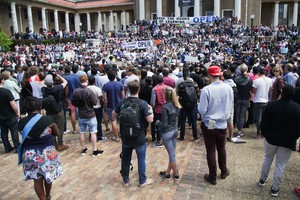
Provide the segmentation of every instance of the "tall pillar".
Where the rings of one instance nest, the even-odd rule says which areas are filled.
[[[126,24],[127,26],[126,22],[126,18],[127,16],[126,15],[126,11],[123,11],[121,17],[123,27],[123,31],[126,31]]]
[[[214,0],[214,16],[218,16],[219,18],[220,14],[220,0]]]
[[[22,17],[22,6],[20,5],[18,6],[19,10],[19,14],[20,28],[20,32],[23,32],[23,28]]]
[[[47,29],[46,18],[46,9],[43,7],[41,11],[42,19],[42,27],[43,29]]]
[[[74,20],[75,28],[75,32],[78,32],[76,33],[80,32],[80,24],[79,26],[80,21],[80,17],[79,13],[76,13],[75,16]]]
[[[98,31],[103,31],[102,28],[102,15],[100,11],[98,11]]]
[[[298,15],[298,0],[294,1],[293,18],[293,23],[296,27],[298,23],[298,21],[297,23]]]
[[[157,17],[162,17],[162,0],[156,0],[156,7]]]
[[[114,19],[112,10],[110,10],[109,23],[109,31],[113,31],[114,29]]]
[[[122,18],[121,14],[123,14],[121,12],[117,12],[116,15],[116,26],[118,30],[121,30],[121,16]]]
[[[139,0],[139,20],[144,20],[145,18],[145,0]]]
[[[19,33],[18,26],[17,16],[15,2],[11,2],[11,10],[12,18],[13,30],[13,34],[17,33],[18,31]]]
[[[87,31],[91,31],[91,24],[90,13],[89,12],[85,13],[87,14]]]
[[[274,18],[274,24],[273,24],[275,27],[278,26],[279,11],[279,1],[276,1],[275,3]]]
[[[200,0],[195,0],[194,3],[194,16],[200,16]]]
[[[199,15],[202,16],[203,16],[203,0],[200,0],[199,5]]]
[[[238,18],[239,21],[241,18],[241,0],[235,0],[235,8],[234,6],[235,11],[235,15],[234,16]],[[247,20],[246,18],[245,20]]]
[[[104,13],[105,21],[105,31],[109,31],[109,18],[108,13]]]
[[[59,31],[59,27],[58,14],[58,10],[54,10],[54,18],[55,30],[58,31]]]
[[[180,17],[181,16],[180,13],[179,0],[175,0],[175,10],[174,8],[175,12],[175,17]]]
[[[31,5],[27,5],[27,11],[28,21],[28,25],[29,31],[35,32],[34,31],[33,23],[32,12],[32,6]]]
[[[65,15],[65,28],[66,32],[70,32],[69,18],[69,12],[66,12]]]

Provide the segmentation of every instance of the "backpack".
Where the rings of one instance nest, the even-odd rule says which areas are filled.
[[[197,104],[197,93],[195,87],[195,83],[191,81],[183,81],[178,85],[178,89],[179,101],[182,106],[189,109],[195,107]]]
[[[122,137],[128,138],[132,138],[136,137],[141,134],[142,130],[140,111],[140,107],[138,103],[134,102],[133,103],[134,99],[128,98],[127,98],[123,100],[123,104],[120,109],[121,109],[119,115],[120,133]]]
[[[49,114],[56,114],[62,110],[60,102],[59,104],[52,95],[48,95],[45,99],[44,97],[42,101],[42,106],[46,111]]]
[[[72,105],[74,105],[76,107],[81,107],[85,105],[85,102],[83,98],[83,93],[84,88],[78,88],[74,90],[73,95],[71,101]]]
[[[238,90],[236,86],[233,86],[232,88],[233,90],[234,98],[234,102],[235,104],[238,98]]]

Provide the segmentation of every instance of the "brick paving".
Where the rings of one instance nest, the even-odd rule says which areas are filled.
[[[124,199],[173,199],[177,200],[188,199],[220,199],[224,200],[231,199],[271,199],[269,192],[271,185],[273,166],[270,175],[270,180],[264,188],[257,185],[261,164],[263,160],[263,140],[252,139],[251,135],[255,132],[253,126],[249,129],[245,129],[245,137],[248,143],[242,144],[227,143],[227,154],[228,166],[231,171],[231,175],[224,180],[217,178],[218,184],[214,186],[204,181],[203,176],[208,170],[206,159],[206,155],[203,138],[197,143],[193,143],[190,130],[187,133],[186,141],[177,143],[177,162],[181,178],[178,182],[173,179],[169,180],[164,180],[158,176],[159,171],[165,170],[167,166],[168,158],[166,150],[164,148],[155,148],[151,147],[151,142],[147,142],[147,175],[155,181],[153,185],[143,188],[138,188],[137,158],[133,152],[132,163],[134,168],[130,175],[130,187],[125,189],[122,185],[122,179],[119,172],[120,168],[120,162],[119,155],[121,148],[121,141],[119,143],[109,140],[98,143],[98,148],[105,151],[103,154],[97,157],[92,157],[91,143],[88,143],[89,152],[84,156],[80,156],[80,151],[79,134],[66,134],[64,140],[71,145],[70,149],[60,153],[64,174],[54,181],[52,191],[52,199],[78,199],[82,200],[99,199],[115,200]],[[22,175],[22,167],[17,165],[17,155],[12,153],[4,154],[3,145],[0,145],[0,200],[13,199],[37,199],[36,195],[33,188],[33,181],[24,182]],[[293,152],[284,177],[283,177],[281,189],[277,199],[298,199],[292,192],[293,187],[300,186],[300,158],[298,152]],[[105,135],[109,137],[113,134],[109,133]]]

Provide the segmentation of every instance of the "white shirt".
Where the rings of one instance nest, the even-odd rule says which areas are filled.
[[[102,96],[102,90],[98,87],[94,85],[88,85],[87,88],[91,89],[95,94],[97,97],[97,104],[93,107],[96,108],[100,108],[101,106],[99,98],[100,97]]]
[[[256,92],[254,96],[253,102],[256,103],[267,103],[268,101],[268,95],[269,91],[272,86],[272,81],[269,77],[263,76],[253,81],[253,88],[257,89],[256,90]]]

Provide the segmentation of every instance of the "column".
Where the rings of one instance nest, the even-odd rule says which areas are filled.
[[[157,17],[162,17],[162,0],[156,0],[156,7]]]
[[[145,19],[145,0],[139,0],[139,20],[141,20]]]
[[[116,15],[117,16],[116,21],[116,25],[118,30],[121,30],[121,15],[122,13],[121,12],[117,12]]]
[[[79,25],[80,21],[80,17],[79,13],[76,13],[75,16],[74,20],[75,26],[75,32],[79,33],[80,31],[80,26]]]
[[[47,29],[46,18],[46,9],[43,7],[41,11],[42,19],[42,27],[43,29]]]
[[[200,16],[200,0],[195,0],[194,7],[194,16]]]
[[[298,21],[297,23],[298,15],[298,1],[296,1],[294,2],[293,17],[293,23],[296,27],[297,25]]]
[[[16,11],[15,2],[11,2],[11,10],[12,18],[13,30],[13,34],[17,33],[18,31],[19,33],[18,26],[17,15]]]
[[[69,18],[69,12],[66,12],[65,15],[65,28],[66,32],[70,32]]]
[[[239,21],[240,18],[241,20],[241,0],[235,0],[235,8],[234,6],[235,11],[234,14],[235,12],[235,17],[237,17]],[[247,20],[246,18],[245,20]]]
[[[98,31],[103,31],[102,28],[102,15],[100,11],[98,11]]]
[[[126,31],[126,24],[127,26],[126,22],[126,19],[127,15],[126,17],[126,11],[123,11],[122,14],[121,18],[123,27],[123,31]]]
[[[203,0],[200,0],[199,5],[199,15],[202,16],[203,16],[203,12],[202,14],[203,10]]]
[[[274,24],[273,24],[275,27],[278,26],[279,11],[279,3],[277,0],[275,3],[274,18]]]
[[[112,10],[110,10],[109,23],[109,31],[113,31],[114,29],[114,19],[113,21],[114,17],[113,19],[113,14]]]
[[[54,18],[55,30],[58,31],[59,31],[59,27],[58,16],[58,10],[54,10]]]
[[[108,13],[104,13],[104,31],[108,31],[109,27],[108,29],[109,20]]]
[[[175,10],[174,8],[175,12],[175,17],[180,17],[181,16],[180,13],[179,0],[175,0]]]
[[[29,31],[35,32],[34,31],[33,23],[32,14],[32,6],[31,5],[27,5],[27,9],[28,21],[28,25]]]
[[[22,17],[22,6],[20,5],[18,6],[19,10],[19,14],[20,28],[20,32],[23,32],[23,28]]]
[[[91,31],[91,24],[90,13],[89,12],[85,13],[87,14],[87,31]]]
[[[214,0],[214,16],[218,16],[219,18],[220,14],[220,0]]]

